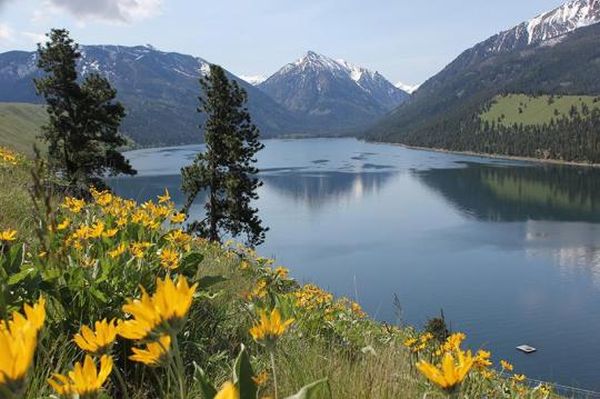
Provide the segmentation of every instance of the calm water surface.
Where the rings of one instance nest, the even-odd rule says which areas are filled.
[[[470,346],[491,349],[497,360],[501,358],[515,362],[517,371],[535,378],[600,390],[600,170],[520,163],[413,150],[346,139],[313,139],[309,140],[269,140],[258,158],[263,184],[257,206],[266,225],[270,227],[266,242],[258,251],[289,267],[293,276],[302,282],[313,281],[337,294],[356,298],[374,318],[395,322],[398,318],[393,296],[399,297],[402,321],[422,327],[427,318],[438,315],[442,308],[453,329],[467,332]],[[111,186],[121,195],[142,200],[158,195],[166,186],[181,206],[179,169],[190,162],[201,146],[181,147],[133,151],[127,154],[140,174],[136,177],[112,179]],[[526,343],[540,350],[528,356],[515,350],[515,346]],[[198,215],[201,211],[200,204],[193,211]]]

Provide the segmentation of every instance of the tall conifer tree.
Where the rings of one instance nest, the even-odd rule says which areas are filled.
[[[38,67],[46,73],[43,77],[33,80],[38,93],[46,99],[49,122],[43,128],[42,136],[48,144],[48,153],[49,165],[67,181],[69,189],[80,195],[84,194],[90,186],[105,188],[103,178],[105,174],[135,174],[136,172],[117,149],[128,142],[118,131],[122,119],[125,115],[124,107],[116,100],[116,90],[112,88],[107,79],[95,73],[87,75],[80,84],[75,66],[81,55],[76,44],[69,36],[69,31],[62,29],[54,29],[47,35],[48,40],[44,45],[38,44]]]
[[[246,107],[247,93],[234,81],[230,81],[222,68],[216,65],[211,65],[209,74],[199,80],[204,94],[199,98],[200,102],[199,112],[206,114],[207,120],[204,127],[206,148],[204,152],[199,153],[192,164],[182,169],[182,188],[187,200],[184,210],[187,214],[190,207],[200,192],[206,191],[207,195],[205,206],[206,218],[190,223],[190,230],[212,241],[220,241],[223,234],[235,237],[245,234],[247,245],[257,246],[264,241],[266,229],[258,216],[258,209],[251,207],[251,201],[258,198],[257,190],[262,184],[257,177],[258,170],[255,166],[255,154],[265,146],[259,141],[259,130],[251,121],[250,115]]]

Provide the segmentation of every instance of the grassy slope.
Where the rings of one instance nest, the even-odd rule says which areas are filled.
[[[538,125],[548,123],[553,119],[557,119],[568,115],[572,106],[575,106],[580,112],[584,103],[591,109],[593,108],[600,108],[600,102],[599,97],[591,96],[576,96],[572,95],[554,96],[553,101],[550,105],[550,96],[546,95],[538,96],[533,96],[522,94],[510,94],[505,96],[496,96],[490,109],[482,114],[482,120],[490,122],[494,121],[505,126],[512,126],[513,124]]]
[[[22,153],[28,154],[32,154],[32,144],[37,141],[36,137],[40,134],[40,126],[44,124],[47,119],[47,115],[43,106],[34,104],[22,103],[0,103],[0,146],[5,146],[10,147]]]

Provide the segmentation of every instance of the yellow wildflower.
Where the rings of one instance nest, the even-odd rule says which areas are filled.
[[[403,345],[408,348],[412,348],[416,343],[417,345],[418,339],[414,338],[406,338],[408,339],[404,340]]]
[[[491,352],[483,350],[479,350],[476,354],[475,359],[475,366],[479,368],[483,368],[488,367],[492,365],[492,363],[490,359],[491,357]]]
[[[459,349],[462,343],[466,338],[466,334],[459,332],[458,333],[454,333],[449,336],[446,340],[442,346],[442,351],[447,352],[454,351]]]
[[[67,209],[73,213],[80,213],[82,209],[83,209],[85,205],[85,201],[71,197],[67,197],[63,202],[62,207]]]
[[[103,238],[111,238],[115,236],[118,232],[119,231],[117,228],[113,228],[111,229],[105,230],[102,235]]]
[[[189,251],[192,239],[191,235],[190,235],[179,229],[177,230],[173,230],[168,233],[166,237],[166,240],[173,245],[184,250]]]
[[[13,312],[11,321],[0,321],[0,371],[0,391],[6,391],[10,392],[15,396],[20,396],[19,392],[23,386],[27,373],[31,366],[33,359],[37,342],[37,336],[45,320],[45,300],[42,296],[34,306],[24,305],[24,315],[18,312]]]
[[[59,231],[67,229],[71,223],[70,219],[66,218],[64,220],[57,225],[57,230],[59,230]]]
[[[4,241],[8,242],[16,240],[17,235],[17,231],[12,229],[6,229],[8,230],[1,231],[0,234],[0,241]]]
[[[135,242],[131,244],[131,249],[130,247],[131,252],[135,258],[139,259],[143,258],[147,249],[152,246],[152,244],[148,242]]]
[[[88,237],[91,238],[100,238],[104,232],[105,228],[104,222],[100,221],[92,225],[88,233]]]
[[[240,394],[238,389],[232,382],[228,381],[223,385],[221,389],[214,398],[215,399],[238,399],[240,398]]]
[[[171,199],[168,189],[165,188],[165,191],[163,195],[162,196],[160,195],[157,196],[159,204],[160,203],[166,203],[170,201]]]
[[[186,214],[184,213],[176,212],[178,213],[173,214],[170,219],[173,224],[179,224],[184,222],[186,218]]]
[[[157,286],[154,295],[149,295],[142,286],[142,296],[140,299],[130,300],[122,308],[124,312],[131,314],[134,318],[120,322],[119,334],[127,339],[142,340],[149,338],[151,334],[154,334],[159,327],[167,326],[173,330],[177,330],[182,324],[190,308],[197,284],[190,287],[185,277],[179,276],[176,285],[168,275],[164,280],[157,279]]]
[[[163,267],[170,270],[175,269],[179,266],[180,254],[175,250],[168,248],[163,248],[159,253],[160,262]]]
[[[47,381],[59,395],[68,396],[77,396],[81,398],[86,398],[95,397],[110,374],[113,367],[113,361],[111,357],[107,355],[103,355],[100,359],[100,367],[99,372],[93,359],[90,355],[86,355],[83,364],[77,362],[74,366],[73,370],[68,372],[67,376],[56,373]]]
[[[170,335],[162,335],[157,342],[150,342],[145,345],[146,349],[132,348],[133,355],[129,356],[129,359],[133,361],[139,362],[152,367],[157,367],[163,365],[168,357],[171,340]]]
[[[294,320],[290,319],[283,321],[281,319],[281,315],[278,309],[273,309],[269,316],[265,311],[260,311],[260,321],[249,330],[250,334],[254,340],[261,343],[270,344],[274,343],[279,337],[283,335]]]
[[[551,387],[547,385],[541,384],[534,389],[537,390],[541,393],[541,394],[545,396],[549,396],[552,392],[552,388]]]
[[[127,250],[127,246],[126,243],[122,242],[118,244],[118,245],[114,250],[108,251],[108,255],[112,258],[114,259],[119,257]]]
[[[512,380],[515,382],[523,382],[525,379],[526,378],[525,375],[521,374],[515,374],[512,376]]]
[[[484,370],[481,370],[481,375],[486,379],[491,379],[493,377],[494,373],[491,371],[486,369],[482,369]]]
[[[96,355],[108,352],[112,344],[115,340],[118,332],[117,325],[114,319],[109,322],[106,318],[105,320],[95,322],[95,330],[90,329],[88,326],[84,325],[81,327],[80,332],[74,336],[74,342],[83,350],[91,354],[95,354]]]
[[[243,259],[240,263],[240,269],[243,270],[248,270],[250,267],[250,263],[248,261],[244,260]]]
[[[278,277],[282,279],[286,279],[288,276],[289,271],[285,268],[280,266],[275,269],[275,273],[277,276]]]
[[[416,365],[417,369],[426,377],[441,388],[448,391],[454,390],[467,376],[473,364],[474,360],[470,351],[464,352],[460,349],[456,351],[456,359],[453,353],[447,352],[443,356],[440,368],[434,365],[425,361],[419,361]]]
[[[263,370],[263,371],[254,377],[252,377],[252,378],[256,385],[261,386],[265,385],[269,379],[269,373],[265,370]]]
[[[513,365],[507,361],[503,360],[501,360],[500,363],[501,367],[505,370],[509,371],[513,371]]]

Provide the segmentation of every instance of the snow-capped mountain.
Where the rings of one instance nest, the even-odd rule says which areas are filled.
[[[98,73],[108,78],[118,92],[118,97],[125,105],[127,112],[123,125],[123,131],[140,144],[173,144],[197,142],[202,138],[198,127],[203,117],[196,112],[200,90],[198,78],[209,71],[209,62],[201,58],[183,54],[160,51],[150,46],[128,46],[100,45],[100,46],[80,46],[81,57],[78,66],[78,72],[82,76],[92,73]],[[32,79],[40,74],[37,65],[37,56],[36,52],[13,51],[0,54],[0,101],[25,102],[42,102],[41,98],[35,95]],[[229,78],[237,80],[248,93],[250,110],[254,121],[266,135],[296,132],[300,129],[300,122],[290,113],[261,91],[232,74],[228,73]]]
[[[409,98],[409,94],[397,88],[380,74],[342,60],[337,60],[309,51],[303,57],[292,63],[286,65],[258,86],[263,91],[289,110],[301,115],[307,115],[315,119],[319,126],[331,130],[342,130],[365,126]]]
[[[254,86],[258,85],[266,80],[266,77],[262,75],[239,75],[239,77],[248,83]]]
[[[566,34],[579,28],[591,25],[600,22],[600,0],[570,0],[554,10],[541,14],[510,29],[502,32],[485,41],[481,49],[485,53],[495,53],[520,49],[533,45],[542,44],[553,39],[557,39]]]

